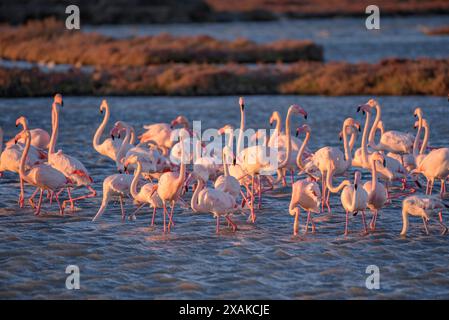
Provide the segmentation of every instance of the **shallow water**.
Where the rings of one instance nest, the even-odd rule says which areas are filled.
[[[266,195],[255,225],[247,223],[244,216],[235,217],[240,229],[233,235],[223,223],[220,235],[215,234],[215,222],[210,214],[193,214],[190,209],[175,209],[175,227],[169,235],[162,234],[160,213],[154,230],[149,228],[150,210],[146,209],[134,222],[121,223],[119,205],[112,205],[97,223],[90,222],[100,204],[101,184],[104,177],[115,172],[113,163],[96,153],[92,148],[91,139],[102,117],[97,111],[102,99],[95,97],[66,97],[61,115],[59,148],[83,161],[95,180],[94,188],[99,191],[99,197],[79,203],[77,214],[61,217],[56,214],[56,207],[45,204],[43,216],[35,217],[30,208],[18,209],[16,202],[19,190],[16,175],[7,173],[0,183],[0,298],[145,298],[152,299],[185,298],[197,299],[216,298],[278,299],[339,298],[383,299],[398,298],[449,298],[448,236],[441,236],[437,224],[431,224],[431,235],[426,237],[420,219],[412,219],[408,239],[398,236],[402,227],[399,199],[380,213],[377,232],[362,237],[360,216],[350,218],[350,236],[344,238],[344,215],[337,195],[331,198],[334,215],[316,215],[317,233],[292,237],[292,218],[287,212],[290,188],[280,189]],[[236,97],[170,98],[129,97],[110,97],[109,102],[113,121],[121,119],[133,124],[140,134],[143,124],[170,120],[182,113],[192,120],[203,120],[203,128],[221,126],[228,123],[238,126],[239,110]],[[278,109],[284,116],[289,104],[299,103],[308,111],[312,134],[310,145],[312,151],[323,145],[341,145],[337,135],[344,117],[351,116],[363,122],[362,115],[356,113],[356,106],[366,101],[367,97],[254,96],[246,98],[248,127],[267,127],[271,110]],[[431,142],[433,146],[448,145],[447,104],[446,98],[428,97],[380,97],[386,127],[411,132],[415,120],[412,115],[415,106],[421,106],[432,127]],[[29,117],[31,127],[50,129],[50,98],[31,99],[0,99],[1,124],[8,139],[16,132],[14,121],[20,114]],[[65,267],[71,264],[79,265],[81,275],[81,290],[65,290]],[[367,265],[377,265],[380,269],[380,290],[365,289]],[[127,213],[133,209],[128,200]],[[369,174],[364,173],[364,180],[369,179]],[[304,121],[295,119],[295,125]]]
[[[359,17],[327,18],[270,21],[268,22],[243,22],[191,24],[147,25],[120,25],[86,26],[81,29],[85,31],[96,31],[114,37],[125,37],[133,35],[151,35],[163,32],[181,36],[206,34],[221,39],[233,40],[239,37],[247,38],[260,43],[275,41],[281,39],[310,39],[324,46],[325,60],[337,60],[353,62],[361,61],[376,62],[381,59],[390,57],[413,58],[421,57],[446,58],[449,51],[449,36],[428,36],[422,32],[427,28],[432,28],[447,25],[449,15],[394,17],[380,17],[380,30],[367,30],[365,26],[366,14]]]

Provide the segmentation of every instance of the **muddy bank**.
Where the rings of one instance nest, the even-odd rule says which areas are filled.
[[[207,36],[176,37],[166,34],[125,39],[117,39],[94,33],[87,33],[67,30],[62,22],[52,19],[42,21],[33,21],[19,27],[3,26],[0,30],[0,56],[5,59],[18,60],[24,60],[33,62],[46,61],[62,64],[108,66],[142,66],[174,62],[179,63],[225,63],[229,62],[244,63],[294,62],[301,60],[323,61],[323,47],[306,40],[281,40],[265,44],[260,44],[244,39],[237,39],[233,41],[223,41]]]
[[[449,26],[444,26],[442,27],[435,28],[431,29],[427,29],[423,31],[428,35],[449,35]]]
[[[97,68],[91,73],[84,73],[75,69],[65,72],[44,73],[38,69],[12,69],[0,68],[0,93],[1,97],[52,95],[55,91],[71,95],[179,95],[183,96],[204,95],[271,94],[292,94],[337,96],[344,95],[429,95],[446,96],[449,91],[449,60],[426,59],[412,60],[389,59],[376,64],[359,63],[355,64],[340,62],[327,63],[315,62],[300,62],[288,65],[282,64],[259,65],[250,67],[236,64],[219,65],[199,64],[172,64],[142,67],[127,67]]]

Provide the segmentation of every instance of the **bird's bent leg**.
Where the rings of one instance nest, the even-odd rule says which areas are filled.
[[[126,221],[125,220],[125,213],[123,203],[123,197],[121,196],[120,195],[119,199],[121,210],[121,214],[122,222]]]
[[[434,182],[434,180],[431,180],[430,182],[429,195],[432,195],[433,188]]]
[[[59,200],[59,196],[58,196],[57,192],[55,192],[53,193],[56,201],[58,205],[61,216],[65,215],[64,214],[64,209],[63,209]]]
[[[425,217],[422,217],[423,222],[426,234],[429,235],[429,233],[427,225],[427,221]]]
[[[326,186],[324,178],[322,178],[322,202],[321,206],[322,204],[321,212],[324,213],[325,198],[325,194]]]
[[[262,191],[262,187],[261,178],[259,174],[258,179],[258,207],[259,211],[261,208],[261,204],[262,194],[261,196]]]
[[[440,197],[443,199],[445,191],[445,179],[441,179],[441,184],[440,193]]]
[[[34,199],[36,195],[39,191],[39,188],[36,188],[36,190],[34,192],[28,200],[28,201],[33,209],[37,208],[36,207],[36,205],[34,203]]]
[[[441,234],[443,235],[447,233],[448,232],[448,228],[443,222],[442,215],[442,211],[441,211],[437,214],[439,215],[439,219],[438,221],[442,228],[442,232]]]
[[[330,214],[332,213],[330,205],[330,190],[326,188],[327,195],[326,196],[326,204],[328,211],[329,215]]]
[[[69,200],[71,203],[71,207],[73,211],[74,209],[74,202],[76,201],[95,197],[97,194],[96,190],[94,189],[89,185],[86,186],[86,188],[91,192],[87,194],[76,198],[71,198],[73,199]],[[69,188],[68,189],[69,191]]]
[[[37,208],[35,214],[35,215],[39,215],[40,213],[42,201],[43,195],[44,190],[42,188],[40,191],[40,194]]]
[[[233,222],[229,216],[225,216],[225,217],[228,222],[232,227],[234,233],[237,229],[237,225]]]
[[[368,232],[366,223],[365,214],[365,210],[362,210],[362,220],[364,229],[364,233],[367,234]]]

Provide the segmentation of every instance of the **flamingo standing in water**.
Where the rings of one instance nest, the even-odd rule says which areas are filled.
[[[370,132],[369,139],[369,144],[372,149],[379,151],[390,152],[401,155],[401,157],[406,154],[412,153],[413,146],[414,140],[412,135],[398,131],[394,130],[386,131],[381,135],[380,141],[377,145],[374,140],[376,129],[381,118],[381,108],[378,102],[374,99],[370,99],[367,103],[370,107],[376,109],[376,117]],[[402,166],[404,163],[402,160]]]
[[[91,186],[93,180],[84,165],[77,159],[62,152],[62,150],[55,152],[59,127],[59,109],[62,104],[62,97],[60,94],[56,94],[52,107],[53,123],[53,128],[48,153],[48,163],[54,168],[62,173],[73,182],[74,187],[78,187],[85,186],[90,192],[89,194],[75,198],[71,197],[70,187],[67,189],[69,197],[69,200],[63,200],[63,206],[65,208],[66,202],[70,202],[72,211],[74,210],[74,202],[82,199],[91,198],[96,196],[96,191]]]
[[[405,236],[408,230],[409,224],[409,215],[423,218],[422,219],[427,236],[429,233],[427,225],[430,219],[434,214],[436,212],[438,212],[438,222],[442,228],[442,235],[446,234],[448,230],[447,226],[443,222],[442,215],[442,211],[445,207],[449,207],[439,199],[435,197],[431,196],[419,195],[413,195],[415,196],[410,196],[403,200],[402,207],[402,211],[403,227],[401,232],[401,236]]]
[[[134,172],[134,177],[131,184],[130,189],[131,196],[133,197],[134,201],[139,207],[136,211],[140,209],[143,205],[148,204],[153,208],[153,213],[151,223],[153,227],[157,208],[162,208],[163,204],[157,193],[153,192],[157,189],[157,184],[151,183],[147,183],[140,187],[139,192],[137,189],[138,184],[141,180],[142,166],[137,156],[133,155],[126,160],[125,165],[126,166],[133,164],[137,166]]]
[[[375,230],[376,223],[379,210],[384,207],[387,201],[388,197],[387,191],[384,185],[377,181],[377,175],[376,162],[381,162],[385,167],[386,163],[385,157],[379,152],[374,152],[370,158],[371,164],[372,170],[371,168],[372,180],[367,182],[363,185],[363,189],[367,192],[368,196],[368,207],[373,215],[370,224],[370,229]]]
[[[173,216],[175,204],[179,200],[184,183],[185,179],[185,171],[186,173],[184,154],[184,139],[189,138],[189,134],[185,129],[181,129],[180,135],[181,145],[181,163],[179,172],[166,172],[161,175],[156,188],[157,192],[159,196],[162,201],[164,222],[164,234],[167,230],[170,232],[171,227],[173,223]],[[168,229],[166,228],[166,215],[168,212],[166,207],[169,202],[171,206],[171,211],[169,217]]]
[[[231,150],[230,151],[227,145],[223,149],[222,153],[223,169],[224,173],[215,180],[214,187],[216,190],[220,190],[228,193],[236,199],[241,192],[240,182],[234,177],[230,175],[229,170],[228,154]]]
[[[106,100],[102,100],[100,107],[100,113],[103,114],[104,112],[104,117],[102,122],[95,133],[93,140],[93,146],[96,151],[102,155],[108,157],[114,161],[118,160],[117,159],[117,154],[120,148],[122,142],[120,139],[116,139],[113,135],[100,143],[100,139],[110,118],[110,111],[109,106]]]
[[[3,135],[3,131],[0,127],[0,177],[2,176],[4,171],[8,171],[13,172],[19,174],[20,162],[24,148],[24,144],[20,143],[16,143],[10,146],[6,146],[2,152]],[[29,153],[26,159],[25,168],[28,170],[33,166],[44,162],[46,155],[41,151],[30,145]],[[20,179],[20,187],[19,206],[22,208],[24,205],[24,188],[22,179]],[[16,126],[22,124],[27,128],[25,118],[21,117],[16,121]],[[16,135],[15,139],[25,141],[23,137],[26,130],[22,130],[18,135]]]
[[[58,191],[66,187],[70,187],[71,183],[70,179],[66,178],[64,175],[47,164],[38,164],[27,170],[25,166],[31,143],[31,136],[25,125],[23,133],[25,137],[25,148],[22,154],[19,170],[20,178],[27,183],[36,187],[40,190],[40,195],[38,204],[34,215],[40,215],[43,193],[45,190],[50,192],[55,198],[58,204],[61,215],[63,214],[64,208],[61,206],[58,195]],[[26,120],[24,117],[24,122],[26,125]]]
[[[347,135],[348,127],[356,127],[356,121],[351,118],[347,118],[343,123],[342,131],[344,148],[344,153],[335,147],[329,147],[329,146],[321,148],[314,153],[309,163],[311,163],[320,171],[322,183],[322,211],[324,211],[324,206],[326,203],[329,214],[331,211],[329,203],[329,194],[327,191],[327,181],[326,176],[328,176],[327,172],[329,167],[329,163],[332,163],[335,168],[333,175],[342,175],[351,167],[352,161],[352,155],[349,146]],[[300,164],[302,170],[305,167]]]
[[[107,208],[109,202],[118,196],[120,204],[122,220],[123,222],[126,216],[124,208],[124,199],[131,197],[131,184],[133,180],[133,175],[119,173],[111,175],[105,178],[103,182],[103,189],[102,202],[100,207],[96,214],[92,220],[95,221],[101,217],[101,216]],[[117,156],[120,157],[124,152],[129,142],[129,136],[125,136],[123,140]]]
[[[318,213],[320,210],[320,205],[321,193],[318,184],[311,178],[306,179],[297,181],[293,183],[291,201],[290,200],[289,211],[290,215],[294,215],[293,235],[298,235],[300,209],[297,207],[299,206],[308,212],[307,220],[305,226],[305,233],[308,232],[309,221],[312,223],[312,232],[315,232],[315,226],[311,212]],[[298,153],[297,158],[298,166],[300,166],[301,157],[309,140],[311,129],[307,124],[297,128],[297,135],[301,132],[305,132],[306,136]]]
[[[197,173],[193,172],[191,175],[197,179],[197,186],[191,199],[191,207],[194,212],[208,212],[213,214],[216,219],[216,233],[219,234],[220,216],[225,216],[226,219],[231,226],[234,232],[237,230],[237,225],[231,220],[230,216],[233,212],[238,211],[235,197],[226,192],[212,188],[204,188],[204,180]]]
[[[251,196],[250,205],[251,213],[250,218],[254,224],[256,217],[254,209],[254,201],[255,199],[254,194],[255,176],[265,171],[270,172],[274,169],[272,162],[270,160],[271,154],[273,151],[276,155],[277,150],[261,145],[254,145],[256,146],[251,146],[241,151],[237,159],[243,169],[252,179],[252,185],[250,194]],[[291,154],[290,123],[291,114],[303,115],[306,120],[307,118],[307,113],[303,108],[297,105],[290,106],[287,114],[286,123],[287,147],[286,155],[282,163],[278,164],[277,168],[284,168],[290,160]],[[241,129],[239,136],[238,147],[241,142],[242,130]],[[261,193],[260,178],[258,192]],[[243,110],[243,103],[241,103],[242,108]]]

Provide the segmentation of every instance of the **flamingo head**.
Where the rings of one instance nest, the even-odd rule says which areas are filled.
[[[294,104],[290,106],[290,109],[294,112],[298,114],[300,114],[304,116],[304,119],[307,119],[308,116],[306,111],[300,106],[296,104]]]
[[[374,99],[371,99],[365,104],[369,105],[370,108],[375,108],[377,106],[378,102]]]
[[[361,112],[364,114],[370,112],[371,112],[371,106],[367,103],[365,104],[359,105],[357,108],[357,112],[363,111]]]
[[[271,116],[269,120],[269,121],[271,127],[275,121],[279,121],[280,117],[280,115],[278,111],[274,111]]]
[[[362,176],[360,171],[356,170],[354,174],[354,189],[357,190],[360,183],[361,179]]]
[[[18,118],[17,119],[15,124],[17,128],[20,124],[22,126],[25,131],[28,127],[28,122],[26,118],[27,117],[21,116]]]
[[[245,106],[244,98],[242,97],[239,98],[239,104],[242,112],[243,110],[244,112],[244,104]]]
[[[54,103],[61,105],[62,108],[63,106],[63,99],[61,94],[57,93],[56,95],[55,93],[54,99]]]
[[[103,99],[101,104],[100,107],[100,112],[101,114],[108,109],[108,104],[106,100],[104,99]]]
[[[355,119],[348,117],[350,118],[345,119],[344,124],[343,122],[343,127],[346,133],[347,128],[350,127],[357,128],[355,129],[360,130],[360,124],[359,122],[354,120]]]
[[[379,161],[385,167],[387,166],[385,156],[381,153],[377,151],[376,151],[372,153],[371,160],[374,161]]]
[[[172,129],[177,125],[182,125],[186,127],[189,127],[189,122],[188,120],[185,116],[181,115],[180,115],[175,118],[175,119],[171,121],[170,128]]]
[[[139,160],[138,159],[137,155],[132,155],[125,159],[125,160],[123,164],[124,166],[124,170],[127,171],[129,165],[136,164],[137,164]]]
[[[233,131],[234,129],[232,125],[227,124],[227,125],[224,126],[217,131],[218,134],[221,135],[225,134],[226,132]]]
[[[299,136],[300,133],[310,133],[311,131],[311,129],[309,125],[305,124],[301,125],[303,126],[299,126],[296,130],[296,136]]]
[[[419,107],[417,107],[414,112],[414,116],[415,118],[419,118],[419,119],[423,118],[423,113],[421,108]]]

